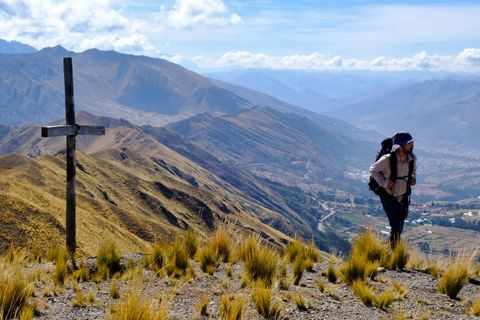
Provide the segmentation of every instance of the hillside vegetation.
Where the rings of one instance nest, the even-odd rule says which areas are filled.
[[[477,282],[472,277],[478,276],[479,265],[466,256],[459,256],[446,261],[431,260],[411,252],[404,243],[392,252],[385,243],[369,230],[355,238],[352,253],[346,260],[318,251],[313,244],[305,244],[299,239],[294,239],[281,248],[273,246],[254,233],[241,235],[230,226],[220,226],[202,242],[192,230],[170,242],[161,241],[147,248],[140,254],[122,253],[113,242],[100,245],[94,258],[71,257],[62,249],[52,246],[45,255],[33,250],[18,250],[12,247],[0,259],[0,319],[58,318],[93,319],[260,319],[345,319],[360,318],[383,319],[461,319],[480,315]]]

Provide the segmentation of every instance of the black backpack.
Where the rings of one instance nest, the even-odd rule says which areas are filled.
[[[375,162],[379,160],[382,156],[390,153],[390,160],[391,176],[390,180],[394,182],[398,179],[408,178],[407,183],[407,189],[406,196],[410,196],[411,192],[411,188],[410,183],[412,179],[412,175],[414,166],[414,160],[410,160],[409,167],[408,176],[404,177],[397,177],[397,158],[395,152],[391,152],[393,144],[393,138],[385,138],[381,143],[381,148],[377,155]],[[384,188],[377,183],[373,176],[370,176],[368,184],[369,190],[373,191],[377,195],[381,197],[387,197],[391,196]]]

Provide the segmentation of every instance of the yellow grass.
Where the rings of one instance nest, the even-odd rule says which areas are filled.
[[[162,320],[169,319],[168,310],[162,308],[159,310],[155,310],[152,305],[151,300],[135,292],[132,292],[127,298],[115,305],[111,307],[110,312],[109,319],[114,320]]]
[[[366,256],[367,260],[372,262],[385,260],[388,252],[388,247],[386,243],[378,238],[369,227],[365,232],[357,236],[354,241],[352,247],[352,253],[356,254],[360,254]]]
[[[259,245],[255,240],[259,238],[252,235],[246,242],[244,246],[240,249],[241,253],[240,255],[244,262],[244,271],[247,276],[254,281],[261,280],[268,286],[270,286],[274,283],[277,266],[279,261],[279,257],[276,251],[268,247]]]
[[[209,302],[210,302],[210,295],[208,294],[203,294],[200,298],[195,306],[195,310],[200,313],[201,316],[207,316],[208,314],[207,310]]]
[[[232,253],[233,245],[229,232],[225,227],[217,228],[210,240],[210,243],[216,251],[221,262],[228,262],[230,258]]]
[[[225,320],[237,320],[241,319],[244,311],[245,299],[241,297],[237,297],[229,295],[222,295],[220,298],[220,319]]]
[[[329,265],[326,272],[325,273],[326,278],[327,276],[328,281],[332,283],[336,283],[336,282],[338,278],[338,273],[335,267],[332,263],[329,263]]]
[[[346,283],[351,285],[356,280],[362,280],[373,277],[377,269],[378,263],[369,261],[365,255],[361,254],[358,250],[353,250],[348,260],[344,264],[341,270],[341,274],[343,279]]]
[[[83,308],[87,306],[87,301],[85,297],[82,292],[77,292],[76,296],[75,297],[72,301],[72,307],[77,308]]]
[[[297,293],[293,295],[293,300],[298,310],[303,311],[305,311],[312,307],[311,306],[304,298],[300,293]]]
[[[325,290],[325,282],[323,280],[319,279],[317,281],[317,287],[320,291],[321,292],[323,293]]]
[[[13,265],[0,260],[0,319],[18,318],[24,309],[28,308],[28,298],[34,293],[34,284],[27,282],[26,278],[23,274],[20,267],[17,265]]]
[[[480,298],[477,298],[472,301],[472,303],[470,309],[471,314],[475,316],[480,316]]]
[[[469,275],[469,267],[471,259],[466,258],[459,255],[457,258],[453,259],[445,271],[442,275],[439,281],[438,287],[438,291],[445,294],[451,298],[455,299],[460,291],[467,282]]]
[[[303,254],[298,254],[295,259],[293,265],[293,270],[294,284],[297,285],[299,284],[303,275],[303,272],[305,268],[305,262]]]
[[[279,319],[282,308],[282,305],[274,299],[272,289],[268,288],[263,281],[259,280],[254,285],[252,289],[252,299],[256,308],[260,315],[267,319]]]
[[[208,244],[202,248],[198,251],[197,258],[199,262],[200,267],[202,271],[207,273],[211,275],[215,272],[218,264],[218,256],[217,251],[212,245]]]
[[[120,298],[120,292],[119,288],[118,283],[117,281],[112,281],[110,287],[109,292],[110,296],[114,299],[116,299]]]
[[[189,265],[189,258],[188,253],[185,248],[183,244],[177,239],[167,250],[167,256],[166,271],[168,276],[175,277],[179,277],[184,275]]]
[[[56,285],[63,286],[68,273],[68,269],[67,262],[61,258],[59,258],[56,263],[55,266],[55,270],[52,276],[53,280]]]
[[[120,263],[121,255],[120,251],[114,243],[109,243],[99,248],[97,252],[97,273],[104,278],[109,278],[115,275],[116,273],[121,271],[121,267]]]
[[[400,269],[400,270],[404,269],[408,262],[410,255],[408,251],[407,247],[404,241],[399,241],[391,253],[391,254],[384,266],[389,269]]]
[[[353,281],[352,286],[353,291],[356,296],[359,297],[363,304],[367,306],[372,306],[375,302],[375,294],[371,287],[362,280],[361,279],[357,279]]]
[[[197,251],[198,245],[198,239],[196,235],[193,231],[192,229],[189,229],[187,233],[184,236],[183,240],[183,244],[189,256],[189,258],[193,258],[195,255]]]
[[[153,244],[151,249],[149,253],[144,259],[144,265],[150,269],[158,274],[159,274],[162,269],[163,269],[165,263],[164,259],[165,261],[164,255],[165,247],[158,243],[154,243],[156,244]]]
[[[296,238],[292,241],[288,243],[284,250],[284,256],[287,260],[288,262],[293,263],[299,255],[304,255],[305,247],[301,240],[297,237],[294,237]]]

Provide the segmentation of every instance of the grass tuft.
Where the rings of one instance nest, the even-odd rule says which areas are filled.
[[[19,317],[23,310],[28,308],[28,298],[34,294],[34,284],[27,282],[25,277],[18,266],[8,263],[12,260],[8,260],[7,264],[0,260],[0,319],[7,319]]]
[[[208,244],[206,246],[200,249],[197,255],[200,267],[202,271],[211,275],[215,272],[218,265],[218,256],[217,251],[212,245]]]
[[[168,257],[166,265],[166,271],[168,276],[173,277],[179,277],[184,275],[189,265],[189,256],[186,250],[184,245],[178,239],[167,249],[167,257]]]
[[[356,237],[352,246],[352,253],[364,255],[368,261],[372,262],[376,262],[385,261],[388,252],[388,248],[387,244],[379,239],[369,227],[365,232],[361,234]]]
[[[296,306],[298,310],[303,311],[305,311],[312,307],[311,306],[303,297],[300,293],[298,293],[293,295],[293,299]]]
[[[360,279],[357,279],[353,281],[352,286],[353,291],[356,296],[359,297],[363,304],[367,306],[371,306],[374,305],[375,301],[375,294],[374,292],[368,284],[364,281]]]
[[[325,273],[326,278],[327,276],[328,281],[332,283],[336,283],[338,279],[338,275],[337,271],[335,267],[331,262],[328,267],[326,272]]]
[[[296,238],[292,241],[288,243],[284,250],[284,256],[287,260],[288,262],[293,263],[297,258],[297,257],[301,255],[304,256],[305,247],[299,237],[294,237]]]
[[[210,295],[206,294],[203,294],[195,306],[195,310],[200,313],[201,316],[208,316],[207,308],[210,301]]]
[[[150,300],[146,298],[135,292],[132,292],[127,298],[115,305],[110,308],[110,314],[109,319],[114,320],[133,320],[137,319],[148,320],[161,320],[169,318],[168,313],[168,309],[161,308],[160,310],[155,310],[152,306],[152,304]]]
[[[356,280],[360,280],[363,281],[368,278],[372,278],[376,272],[378,264],[374,262],[369,261],[366,256],[362,254],[357,250],[352,251],[351,255],[344,265],[341,270],[341,274],[345,282],[350,285]]]
[[[225,227],[221,227],[216,229],[210,241],[210,243],[216,251],[219,259],[222,262],[228,262],[231,257],[233,245],[230,235],[228,231]]]
[[[441,277],[439,281],[438,287],[438,291],[445,294],[451,298],[455,299],[460,291],[467,282],[469,275],[469,268],[470,260],[459,256],[449,264],[445,272]]]
[[[117,281],[112,281],[109,291],[110,296],[114,299],[116,299],[120,298],[120,293],[119,286]]]
[[[258,236],[250,236],[247,240],[244,246],[240,249],[241,253],[240,255],[244,262],[244,271],[248,277],[254,281],[261,280],[268,286],[273,285],[275,278],[276,271],[279,259],[277,252],[270,248],[265,246],[260,246],[256,240],[258,240]]]
[[[471,314],[475,316],[480,316],[480,298],[476,298],[474,301],[473,299],[470,309]]]
[[[198,245],[198,239],[196,235],[193,231],[192,229],[189,229],[187,233],[184,235],[183,242],[184,247],[188,254],[189,258],[191,258],[192,259],[195,255],[197,251]]]
[[[303,272],[305,268],[305,262],[303,254],[300,254],[296,256],[296,257],[293,264],[293,272],[294,284],[297,285],[299,284],[303,275]]]
[[[121,258],[121,254],[115,243],[112,242],[101,247],[97,252],[97,274],[105,279],[109,278],[115,275],[116,273],[121,271],[121,267],[120,262]]]
[[[144,259],[144,266],[159,274],[161,270],[163,270],[165,262],[164,254],[165,248],[161,244],[157,243],[154,243],[149,253]]]
[[[406,245],[404,241],[399,241],[396,246],[393,250],[390,256],[385,265],[386,268],[391,269],[397,269],[401,270],[404,269],[408,262],[410,256]]]
[[[263,281],[259,280],[254,285],[252,289],[252,299],[256,308],[260,315],[267,319],[279,319],[282,308],[282,305],[274,300],[272,289],[268,288]]]
[[[245,303],[245,299],[240,297],[236,297],[228,295],[222,295],[220,299],[220,319],[225,320],[237,320],[241,319],[244,309]]]

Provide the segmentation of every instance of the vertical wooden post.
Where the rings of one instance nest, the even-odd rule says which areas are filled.
[[[76,210],[75,187],[75,163],[76,135],[67,135],[66,140],[66,160],[67,164],[66,181],[66,243],[68,251],[72,254],[76,251]],[[75,125],[74,98],[73,77],[72,62],[72,58],[64,58],[64,73],[65,95],[66,119],[66,125]]]

